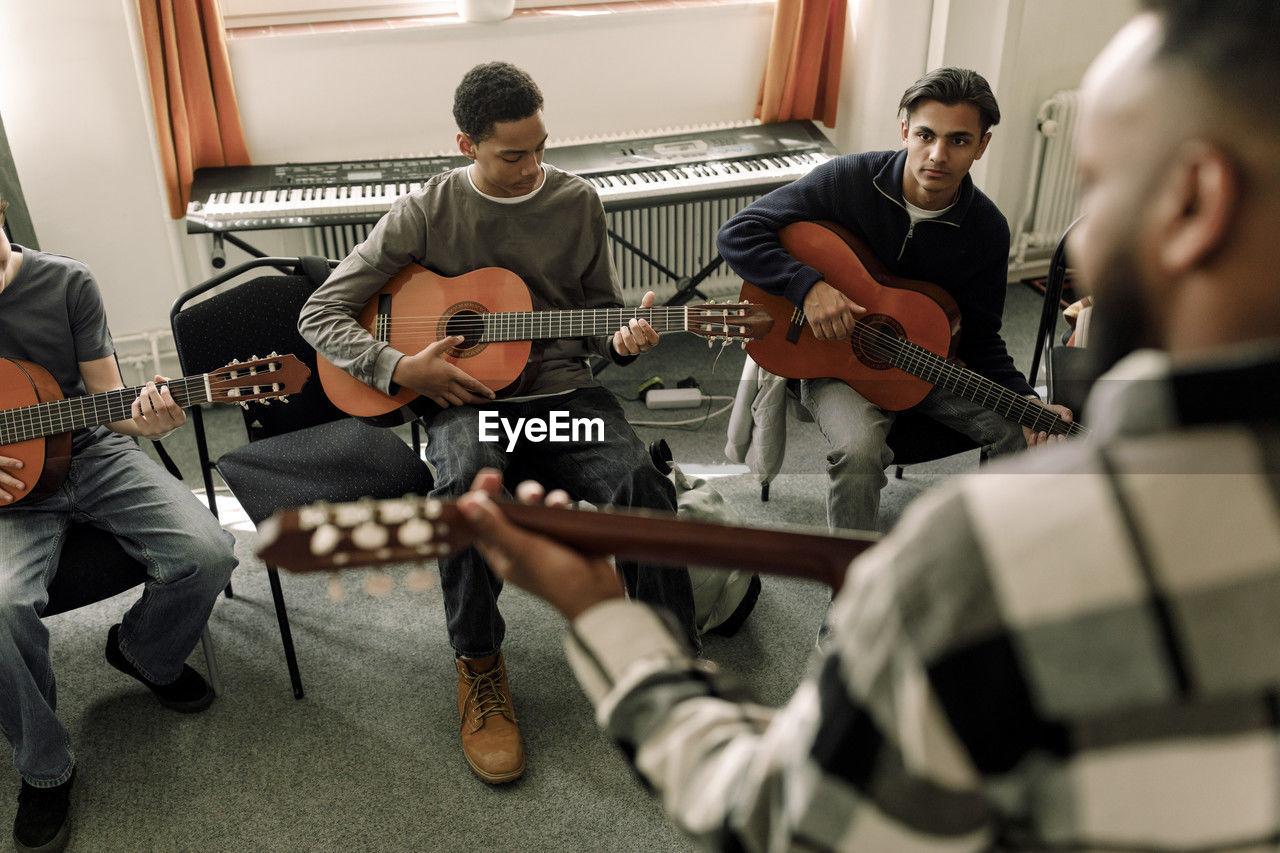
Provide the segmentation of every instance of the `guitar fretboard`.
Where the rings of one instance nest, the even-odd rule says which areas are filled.
[[[872,324],[861,326],[855,334],[869,353],[912,375],[944,388],[961,397],[976,403],[1010,420],[1034,431],[1075,437],[1087,434],[1087,428],[1077,423],[1067,423],[1059,415],[1036,400],[1024,397],[968,369],[952,363],[926,348]]]
[[[133,402],[144,390],[146,386],[133,386],[120,389],[36,404],[0,411],[0,446],[112,422],[129,419]],[[207,374],[170,381],[168,386],[176,403],[183,407],[211,401]]]
[[[688,306],[657,306],[642,308],[633,306],[615,308],[504,312],[464,315],[456,315],[448,324],[449,334],[462,334],[474,343],[490,343],[574,338],[611,335],[634,318],[644,319],[659,333],[691,330],[691,311],[696,309],[700,331],[714,334],[719,327],[728,335],[734,329],[740,334],[745,330],[741,322],[735,324],[736,310],[728,306],[721,312],[705,306],[692,309]],[[393,333],[412,333],[434,322],[436,318],[424,317],[404,317],[396,319],[379,319],[374,330],[375,337],[387,341]]]
[[[657,332],[682,331],[688,329],[687,310],[683,307],[656,306],[649,308],[616,308],[493,313],[484,315],[485,327],[482,342],[497,342],[586,337],[610,335],[633,318],[645,319]]]

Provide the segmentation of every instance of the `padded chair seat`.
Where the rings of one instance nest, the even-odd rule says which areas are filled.
[[[295,507],[320,501],[337,502],[357,500],[362,497],[391,498],[410,493],[425,494],[433,486],[429,467],[391,430],[373,426],[353,418],[344,418],[293,432],[254,441],[219,456],[215,466],[255,526],[280,509]],[[370,494],[370,484],[376,484],[376,493]]]
[[[889,431],[887,443],[894,454],[894,465],[901,466],[931,461],[978,448],[979,444],[967,436],[922,414],[908,411],[898,415]]]
[[[102,601],[146,582],[147,578],[145,567],[129,555],[114,535],[104,530],[85,524],[72,524],[66,535],[58,569],[48,588],[49,600],[42,616],[51,616]]]

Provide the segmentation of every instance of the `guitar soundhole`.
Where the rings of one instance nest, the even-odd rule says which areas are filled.
[[[898,341],[906,337],[904,327],[896,320],[888,315],[878,314],[870,314],[859,319],[850,341],[855,357],[863,364],[873,369],[886,370],[893,367],[889,360],[896,351]]]
[[[438,332],[438,337],[445,337],[457,335],[464,337],[464,342],[449,349],[450,355],[461,358],[474,357],[488,345],[481,341],[486,327],[485,316],[488,312],[479,303],[462,303],[453,307],[450,313],[445,316]]]

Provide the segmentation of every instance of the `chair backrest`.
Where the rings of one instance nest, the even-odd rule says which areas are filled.
[[[1062,312],[1061,299],[1068,270],[1067,247],[1068,238],[1071,231],[1080,220],[1076,219],[1067,227],[1056,246],[1051,259],[1045,287],[1044,298],[1028,379],[1035,386],[1041,362],[1048,349],[1054,345],[1053,336],[1056,330],[1058,316]]]
[[[248,403],[243,416],[251,440],[282,434],[347,417],[327,399],[316,375],[316,352],[296,330],[300,309],[318,285],[305,275],[265,274],[228,287],[215,288],[236,275],[264,265],[251,262],[192,288],[177,299],[171,312],[173,336],[183,372],[188,376],[218,369],[233,360],[267,356],[271,352],[296,355],[313,373],[301,392],[290,397],[288,402]],[[212,295],[197,301],[197,297],[211,291]]]

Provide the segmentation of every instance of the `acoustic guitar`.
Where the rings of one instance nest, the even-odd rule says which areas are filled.
[[[763,528],[680,520],[672,516],[636,509],[607,508],[597,511],[502,503],[502,512],[514,525],[546,536],[593,556],[611,555],[676,564],[690,563],[727,569],[743,569],[818,581],[838,590],[851,560],[876,542],[874,534],[857,536],[791,527]],[[314,505],[277,512],[258,527],[254,551],[268,564],[296,572],[314,572],[436,559],[467,547],[474,541],[474,531],[453,502],[407,495],[403,498]]]
[[[886,410],[901,411],[918,404],[936,385],[1034,431],[1073,436],[1086,434],[1086,427],[1067,421],[1035,399],[1026,398],[951,360],[960,328],[959,309],[950,294],[932,283],[901,278],[891,274],[860,239],[836,223],[796,222],[778,232],[783,248],[797,260],[821,272],[825,281],[866,309],[848,339],[822,342],[815,337],[803,312],[787,299],[744,282],[740,299],[763,306],[776,322],[763,337],[745,345],[750,357],[767,371],[788,378],[806,379],[825,377],[841,379],[873,403]]]
[[[774,320],[756,305],[722,304],[532,311],[532,296],[522,279],[514,273],[498,267],[483,268],[455,277],[442,276],[413,263],[396,275],[365,304],[356,321],[377,340],[386,342],[401,353],[414,354],[435,341],[455,335],[463,337],[463,342],[446,350],[446,359],[503,397],[520,393],[537,369],[538,359],[530,360],[533,341],[611,335],[632,318],[646,319],[657,332],[683,331],[728,343],[762,336]],[[326,394],[338,409],[380,426],[395,426],[418,415],[428,417],[439,408],[407,387],[392,396],[358,380],[320,356],[317,371]]]
[[[65,399],[56,380],[43,368],[33,363],[10,358],[0,358],[0,455],[22,460],[21,478],[25,485],[6,506],[13,506],[23,500],[37,501],[49,496],[62,484],[71,463],[71,431],[131,418],[131,406],[146,386],[136,386]],[[183,407],[205,403],[233,403],[237,404],[281,398],[300,391],[311,371],[293,355],[272,355],[267,358],[233,362],[213,372],[172,380],[167,384],[176,403]]]

